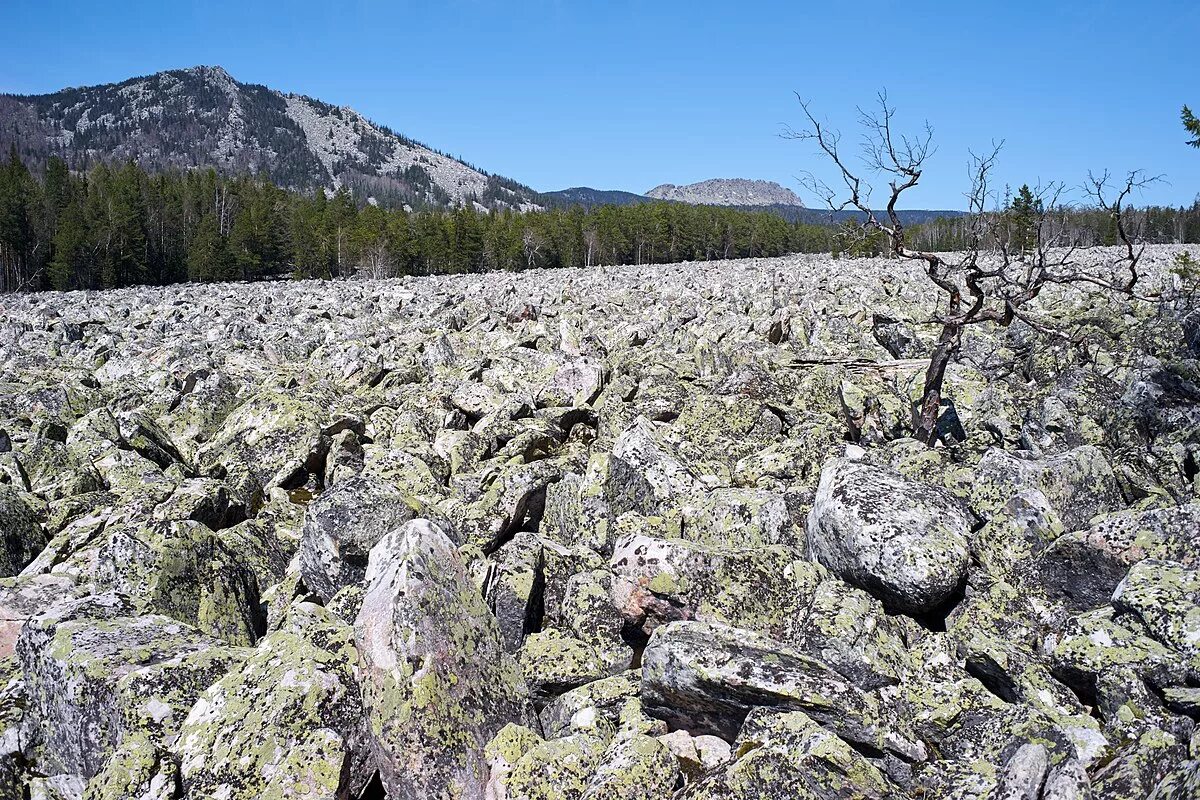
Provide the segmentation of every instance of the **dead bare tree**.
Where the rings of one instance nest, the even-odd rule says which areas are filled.
[[[932,130],[926,122],[919,136],[898,135],[893,126],[896,111],[885,93],[878,94],[876,110],[857,109],[863,133],[861,162],[866,172],[882,176],[890,188],[882,215],[871,202],[872,187],[842,154],[840,134],[818,121],[807,102],[797,96],[810,126],[801,130],[786,129],[784,137],[814,142],[835,168],[842,185],[836,189],[809,172],[801,182],[832,211],[854,210],[862,214],[858,226],[864,237],[876,231],[884,234],[895,257],[922,262],[926,275],[942,295],[930,320],[942,327],[924,377],[921,397],[913,411],[915,437],[931,447],[937,443],[946,370],[958,354],[967,328],[987,322],[1006,327],[1019,320],[1042,333],[1058,336],[1064,335],[1031,317],[1029,307],[1048,284],[1091,284],[1114,293],[1137,298],[1138,265],[1143,252],[1125,219],[1126,204],[1132,193],[1154,180],[1135,170],[1115,187],[1108,173],[1089,177],[1086,192],[1112,218],[1124,252],[1114,260],[1092,255],[1081,261],[1078,242],[1070,240],[1064,183],[1050,183],[1034,190],[1038,204],[1032,247],[1013,248],[1004,230],[1002,213],[988,207],[997,199],[989,183],[1002,143],[994,143],[989,151],[971,156],[967,246],[961,253],[945,254],[911,248],[897,207],[904,193],[917,186],[934,151]]]

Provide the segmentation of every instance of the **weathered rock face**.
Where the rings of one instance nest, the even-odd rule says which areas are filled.
[[[886,604],[906,612],[928,612],[949,598],[963,580],[969,558],[968,536],[974,521],[954,497],[941,490],[903,478],[898,474],[862,463],[841,459],[826,463],[808,521],[808,539],[812,557],[843,578],[875,594]]]
[[[512,657],[504,651],[498,624],[471,581],[447,534],[426,520],[416,520],[388,534],[371,551],[362,606],[355,623],[355,636],[363,661],[363,699],[369,723],[373,755],[384,786],[390,796],[415,799],[482,795],[488,773],[483,747],[506,723],[536,723],[525,682]]]
[[[369,782],[373,769],[363,709],[360,671],[351,627],[317,605],[302,603],[293,606],[280,629],[263,639],[240,667],[220,678],[199,697],[183,722],[176,748],[186,797],[220,797],[237,800],[265,797],[339,798],[356,796]]]
[[[61,604],[26,623],[16,648],[28,698],[29,713],[44,760],[54,773],[68,773],[91,777],[99,772],[127,734],[150,730],[159,740],[170,738],[195,699],[210,682],[239,660],[237,653],[222,653],[218,643],[190,627],[164,616],[130,616],[134,609],[119,595],[107,594]]]
[[[1195,305],[1170,269],[1177,248],[1150,247],[1141,263],[1153,304],[1084,287],[1050,286],[1011,327],[972,326],[947,373],[937,447],[913,439],[912,408],[921,391],[934,297],[919,266],[902,261],[798,257],[755,261],[353,281],[154,287],[99,293],[6,296],[0,303],[0,799],[197,800],[408,798],[601,800],[871,798],[1078,800],[1182,796],[1193,789],[1200,748],[1198,525],[1200,521],[1200,368]],[[1043,334],[1044,325],[1078,332],[1085,349]]]
[[[849,684],[826,665],[767,637],[726,626],[689,622],[672,623],[655,632],[643,656],[642,699],[647,708],[681,728],[733,738],[750,710],[758,706],[805,712],[849,742],[881,751],[892,750],[912,761],[922,756],[922,747],[906,740],[896,721],[886,721],[876,699]]]
[[[366,573],[368,558],[371,549],[387,533],[414,518],[409,499],[389,483],[371,478],[355,477],[343,481],[314,500],[307,508],[299,552],[300,570],[306,586],[326,603],[343,587],[361,583]]]

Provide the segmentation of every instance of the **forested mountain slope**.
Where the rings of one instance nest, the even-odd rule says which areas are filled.
[[[15,143],[23,160],[36,168],[45,164],[50,155],[59,155],[75,170],[99,162],[133,160],[146,169],[213,167],[229,174],[257,173],[286,188],[304,189],[345,187],[389,205],[452,206],[475,203],[491,208],[533,208],[535,192],[513,181],[489,174],[378,125],[348,107],[339,107],[305,96],[278,92],[263,86],[238,82],[222,68],[201,66],[135,78],[120,83],[69,89],[38,96],[0,95],[0,147],[4,153]]]

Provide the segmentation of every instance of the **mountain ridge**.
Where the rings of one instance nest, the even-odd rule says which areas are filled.
[[[221,66],[198,66],[131,78],[120,82],[68,88],[42,95],[0,94],[0,148],[16,144],[22,157],[36,166],[56,154],[78,169],[102,160],[134,160],[148,169],[212,167],[225,172],[260,174],[291,189],[349,188],[362,195],[395,204],[444,207],[473,203],[484,208],[537,209],[536,191],[513,180],[493,175],[372,121],[347,106],[337,106],[302,94],[286,93],[258,84],[238,82]]]

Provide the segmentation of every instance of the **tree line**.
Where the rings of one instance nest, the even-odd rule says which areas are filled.
[[[552,208],[536,212],[488,211],[475,207],[412,210],[359,202],[351,191],[299,193],[285,190],[260,177],[226,176],[210,170],[149,172],[134,163],[96,165],[86,172],[71,171],[63,160],[51,156],[40,176],[30,171],[13,148],[0,166],[0,291],[94,289],[188,281],[254,280],[277,277],[328,278],[352,276],[382,277],[546,268],[652,264],[825,252],[857,256],[886,255],[886,241],[876,232],[864,238],[861,226],[791,222],[769,212],[662,202],[624,206]],[[1125,211],[1145,242],[1200,243],[1200,202],[1188,208],[1149,207]],[[909,240],[926,250],[962,250],[973,236],[968,217],[936,219],[908,228]],[[1118,242],[1111,215],[1100,209],[1063,209],[1062,224],[1069,226],[1069,238],[1083,246]],[[1001,209],[1020,244],[1037,202],[1024,186]]]
[[[413,211],[357,202],[351,191],[299,193],[286,191],[261,178],[221,175],[213,170],[147,172],[135,163],[99,164],[84,173],[72,172],[62,160],[51,156],[41,176],[32,173],[13,150],[0,168],[0,291],[48,289],[94,289],[188,281],[252,280],[283,276],[326,278],[359,275],[372,277],[709,260],[828,251],[832,232],[826,227],[788,222],[769,213],[663,203],[625,207],[550,209],[541,212],[487,211],[473,207]]]

